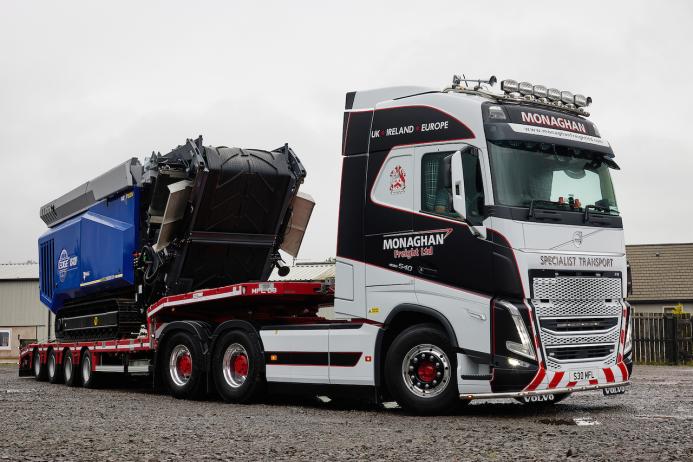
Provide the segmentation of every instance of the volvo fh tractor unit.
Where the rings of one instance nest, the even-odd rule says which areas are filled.
[[[574,393],[600,389],[605,395],[624,393],[632,368],[631,308],[626,301],[627,273],[622,223],[611,178],[617,166],[611,145],[602,137],[586,111],[592,100],[579,94],[513,80],[467,80],[456,77],[448,88],[396,87],[347,93],[343,121],[341,161],[341,184],[334,281],[292,281],[281,263],[280,248],[296,255],[314,203],[297,189],[307,173],[288,146],[270,152],[210,147],[191,141],[167,154],[151,156],[142,166],[134,158],[42,208],[41,215],[51,229],[39,240],[41,298],[57,315],[57,341],[28,345],[20,355],[20,373],[71,385],[91,386],[115,373],[151,375],[153,385],[183,399],[214,392],[230,402],[249,402],[265,392],[289,390],[397,402],[409,411],[426,414],[448,412],[453,406],[476,399],[507,398],[527,403],[556,403]]]

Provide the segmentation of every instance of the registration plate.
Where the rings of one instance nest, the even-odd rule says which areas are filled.
[[[569,380],[572,382],[583,382],[588,381],[592,379],[597,379],[597,370],[576,370],[569,372]]]

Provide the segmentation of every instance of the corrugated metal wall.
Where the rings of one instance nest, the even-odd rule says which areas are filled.
[[[0,327],[39,326],[38,332],[41,340],[50,337],[46,327],[51,326],[50,333],[53,334],[53,320],[52,315],[49,320],[50,310],[39,301],[39,289],[37,280],[0,280]]]

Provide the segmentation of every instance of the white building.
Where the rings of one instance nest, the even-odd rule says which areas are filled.
[[[0,264],[0,362],[15,362],[18,357],[20,347],[27,343],[49,339],[53,333],[54,317],[47,307],[39,301],[38,271],[38,264],[34,263],[24,264]]]

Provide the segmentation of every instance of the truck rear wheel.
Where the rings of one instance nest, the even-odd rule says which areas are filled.
[[[60,383],[62,380],[62,369],[61,364],[58,363],[56,353],[54,349],[51,349],[48,354],[47,363],[47,376],[49,383],[54,384]]]
[[[387,353],[385,363],[385,376],[390,393],[405,410],[418,414],[439,414],[454,411],[459,404],[459,395],[457,386],[455,358],[447,336],[433,324],[423,324],[407,328],[395,338]]]
[[[213,375],[217,391],[225,402],[246,403],[258,397],[264,389],[265,382],[263,377],[264,363],[261,346],[257,335],[239,330],[234,330],[226,333],[216,342],[212,361]]]
[[[35,349],[32,355],[34,378],[38,381],[42,381],[46,380],[47,373],[45,364],[41,364],[39,349]]]
[[[202,347],[197,339],[185,332],[174,333],[167,342],[162,367],[168,388],[174,397],[180,399],[198,399],[204,394],[204,369]]]
[[[75,369],[71,351],[66,351],[63,355],[62,367],[63,377],[64,384],[70,387],[75,387],[78,383],[79,374],[75,370]]]
[[[81,358],[80,367],[81,378],[82,386],[86,388],[96,388],[97,384],[97,377],[95,373],[92,369],[92,356],[90,350],[84,350]]]

